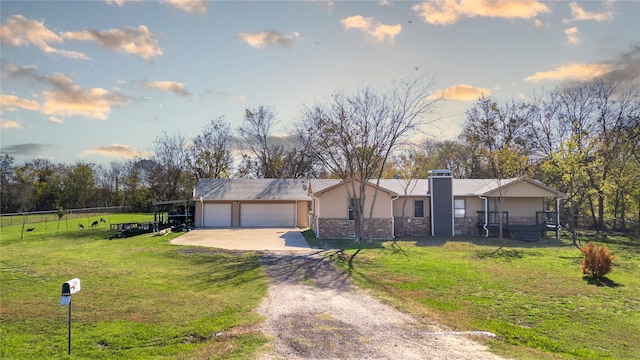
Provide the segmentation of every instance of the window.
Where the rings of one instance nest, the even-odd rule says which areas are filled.
[[[354,213],[354,199],[350,199],[348,209],[348,220],[355,220]]]
[[[414,217],[417,218],[423,218],[424,216],[424,200],[415,200],[414,203]]]
[[[465,200],[463,199],[457,199],[455,200],[454,201],[454,217],[457,218],[464,218],[466,214],[465,204]]]

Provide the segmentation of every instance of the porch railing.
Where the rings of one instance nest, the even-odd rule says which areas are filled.
[[[557,220],[557,214],[556,212],[546,211],[539,211],[537,212],[536,213],[536,225],[540,226],[551,227],[555,227],[558,225]]]
[[[487,223],[488,227],[499,227],[500,221],[500,216],[498,211],[488,211],[487,214]],[[477,211],[478,219],[478,226],[483,226],[485,222],[485,211]],[[502,211],[502,223],[503,227],[509,225],[509,213],[506,211]]]

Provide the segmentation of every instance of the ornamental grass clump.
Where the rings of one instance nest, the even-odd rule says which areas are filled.
[[[591,240],[588,244],[580,248],[580,249],[584,256],[581,267],[582,273],[590,276],[594,278],[599,278],[604,276],[612,270],[612,264],[615,259],[616,255],[610,255],[610,250],[601,245],[597,247]]]

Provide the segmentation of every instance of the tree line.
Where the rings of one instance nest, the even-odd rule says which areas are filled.
[[[451,141],[422,136],[422,131],[437,120],[432,114],[439,100],[427,96],[433,92],[433,78],[424,77],[394,82],[389,89],[364,88],[351,93],[336,91],[324,102],[305,107],[297,120],[290,123],[285,136],[274,135],[280,121],[274,108],[263,105],[247,108],[241,126],[234,130],[224,116],[210,120],[193,138],[164,132],[156,137],[151,157],[112,162],[108,165],[80,162],[71,165],[54,163],[45,159],[35,159],[17,165],[14,158],[5,154],[0,163],[1,213],[106,206],[126,206],[133,211],[150,211],[152,201],[190,198],[198,178],[332,178],[373,180],[381,178],[425,178],[430,169],[451,169],[456,178],[508,178],[522,176],[531,177],[565,193],[565,215],[585,215],[597,229],[605,229],[605,219],[640,220],[640,85],[636,80],[606,79],[568,83],[525,100],[520,99],[502,100],[484,95],[469,107],[459,136]],[[364,204],[363,193],[354,184],[350,196]],[[353,210],[364,218],[368,210],[356,205]]]

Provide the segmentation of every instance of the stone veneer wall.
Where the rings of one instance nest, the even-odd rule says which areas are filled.
[[[431,228],[430,219],[426,217],[424,218],[405,218],[405,224],[407,232],[407,236],[431,236]],[[403,221],[402,217],[395,217],[395,237],[403,236]],[[407,219],[411,219],[410,223],[406,222]]]
[[[458,229],[460,232],[459,234],[455,234],[461,236],[477,235],[479,234],[477,226],[477,219],[469,217],[463,218],[454,218],[454,228],[457,232]]]
[[[320,238],[328,238],[345,239],[350,238],[355,231],[355,226],[354,221],[343,218],[318,218],[318,225],[320,229],[320,236],[318,236],[317,228],[315,231],[316,235]],[[373,229],[371,237],[375,239],[391,239],[393,236],[391,231],[392,225],[392,218],[377,218],[373,220]],[[365,220],[365,229],[367,228],[368,220]]]

